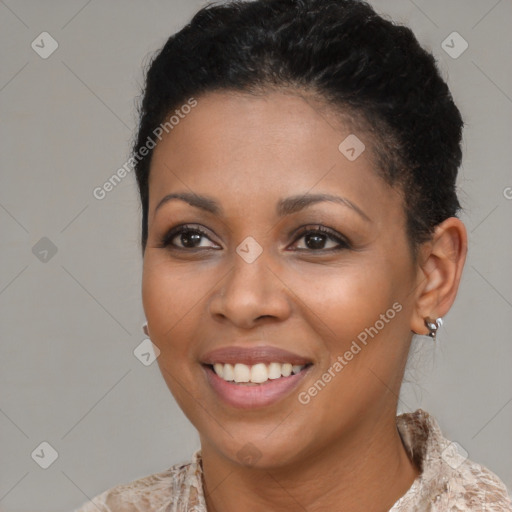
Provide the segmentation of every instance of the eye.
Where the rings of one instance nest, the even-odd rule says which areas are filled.
[[[349,242],[341,235],[330,229],[323,226],[315,226],[315,228],[307,227],[303,228],[297,236],[296,241],[304,239],[305,243],[305,247],[299,247],[295,250],[304,251],[334,251],[351,248]],[[325,246],[330,244],[332,246]]]
[[[163,238],[160,245],[163,248],[171,246],[176,249],[182,249],[182,250],[208,247],[212,248],[219,247],[211,241],[206,232],[197,226],[182,225],[171,229]],[[204,244],[204,240],[209,240],[213,245]]]
[[[211,241],[206,231],[197,226],[182,225],[173,228],[166,233],[161,241],[160,247],[163,248],[169,247],[180,250],[190,250],[202,248],[212,248],[219,249],[218,245]],[[314,226],[314,230],[312,227],[304,227],[296,236],[295,243],[303,238],[305,242],[304,247],[296,247],[295,250],[304,251],[333,251],[351,248],[350,244],[343,236],[332,230],[323,226]]]

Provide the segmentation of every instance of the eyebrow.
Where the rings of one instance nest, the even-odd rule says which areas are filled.
[[[276,208],[276,212],[279,217],[292,214],[302,210],[309,206],[322,202],[333,202],[350,208],[360,215],[365,220],[371,222],[371,219],[356,205],[346,198],[339,196],[322,193],[317,194],[305,194],[292,196],[279,200]],[[155,207],[154,214],[165,204],[173,200],[181,200],[194,207],[198,208],[215,215],[222,215],[223,209],[215,199],[205,196],[192,193],[181,192],[169,194],[163,197]]]
[[[279,200],[277,207],[277,215],[282,216],[292,214],[297,212],[311,205],[324,201],[337,203],[352,209],[367,221],[371,222],[371,219],[356,205],[346,198],[339,196],[328,194],[321,193],[317,194],[306,194],[293,196]]]
[[[222,215],[222,209],[215,199],[192,193],[184,193],[174,193],[164,196],[155,207],[154,214],[165,204],[173,200],[181,200],[195,207],[206,211],[215,215]]]

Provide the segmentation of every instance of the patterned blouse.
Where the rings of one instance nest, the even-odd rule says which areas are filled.
[[[393,506],[389,512],[456,512],[466,511],[512,512],[512,504],[505,485],[494,473],[478,464],[469,460],[462,455],[455,444],[444,438],[435,419],[423,410],[419,409],[412,413],[406,413],[397,417],[397,427],[409,455],[421,472],[407,492]],[[202,462],[200,449],[193,453],[191,462],[173,465],[167,470],[140,478],[129,483],[116,486],[102,493],[74,512],[207,512],[202,485]]]

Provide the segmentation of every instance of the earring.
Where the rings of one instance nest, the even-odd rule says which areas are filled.
[[[142,327],[143,332],[147,335],[145,336],[149,336],[148,325],[146,322]]]
[[[429,317],[425,318],[425,325],[429,330],[428,336],[430,336],[435,342],[436,340],[437,331],[442,324],[442,318],[437,318],[439,319],[434,320]]]

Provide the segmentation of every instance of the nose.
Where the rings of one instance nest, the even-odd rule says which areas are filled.
[[[232,269],[228,273],[211,299],[209,306],[210,314],[217,320],[222,319],[231,323],[242,329],[249,329],[270,318],[276,321],[282,321],[289,317],[291,310],[291,305],[286,285],[281,281],[275,271],[271,270],[264,252],[254,261],[249,263],[235,253]]]

